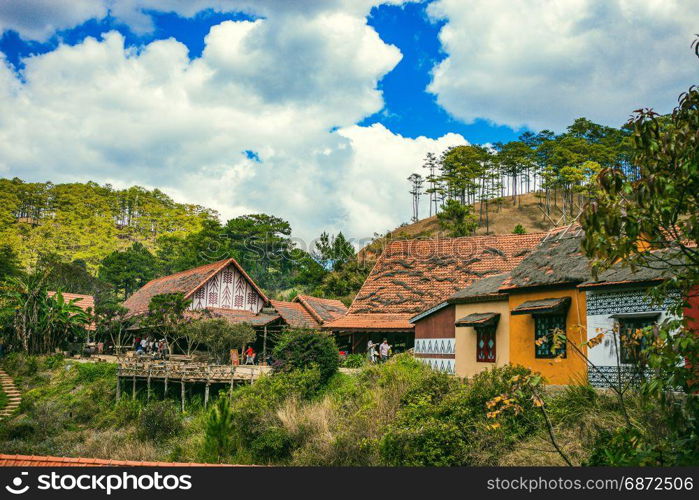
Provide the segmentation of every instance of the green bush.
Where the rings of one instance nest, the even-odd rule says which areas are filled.
[[[507,451],[507,447],[536,429],[539,416],[532,403],[526,403],[521,414],[507,414],[498,418],[501,428],[496,430],[488,428],[490,421],[487,417],[486,403],[497,396],[506,393],[511,386],[511,379],[517,375],[523,376],[531,372],[525,368],[508,365],[482,372],[464,385],[445,375],[433,372],[422,376],[401,399],[401,407],[394,421],[388,424],[379,443],[379,452],[382,460],[386,465],[399,466],[445,466],[468,465],[495,465],[499,455]]]
[[[49,370],[53,370],[58,368],[62,366],[65,360],[63,354],[56,354],[47,356],[43,360],[43,365],[45,369]]]
[[[339,358],[338,349],[332,336],[326,333],[308,330],[288,330],[281,335],[274,349],[273,356],[275,360],[274,366],[276,370],[286,372],[299,369],[304,370],[317,366],[323,383],[327,382],[337,371],[339,364]]]
[[[276,412],[283,403],[289,399],[308,400],[317,395],[322,387],[319,369],[315,368],[310,370],[276,374],[258,379],[255,384],[242,387],[234,392],[232,408],[234,437],[233,442],[235,449],[234,455],[244,456],[250,454],[254,442],[270,427],[279,426],[279,421]],[[263,456],[251,455],[254,461],[264,461],[268,459],[267,450],[261,441],[257,443],[256,449],[262,451]]]
[[[5,370],[14,377],[29,377],[35,375],[39,368],[39,360],[37,356],[16,352],[14,352],[9,354],[3,359],[2,364]]]
[[[345,368],[360,368],[366,364],[366,356],[362,354],[350,354],[342,361],[341,366]]]
[[[514,228],[512,233],[515,234],[519,235],[523,235],[527,233],[527,232],[523,225],[519,224],[517,224]]]
[[[182,417],[175,404],[171,401],[165,400],[150,403],[143,407],[139,415],[137,433],[141,438],[153,441],[158,441],[170,438],[180,433],[183,429]]]
[[[251,442],[250,447],[253,456],[258,460],[266,463],[284,461],[289,457],[292,450],[293,442],[287,431],[283,428],[274,426],[266,429]]]

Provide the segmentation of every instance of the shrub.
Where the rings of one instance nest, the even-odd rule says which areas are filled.
[[[37,373],[39,366],[39,362],[37,356],[16,352],[14,352],[7,355],[2,362],[4,369],[10,374],[15,377],[31,376]]]
[[[43,361],[44,368],[48,370],[53,370],[58,368],[62,366],[64,362],[65,358],[64,358],[63,354],[56,354],[50,355],[45,357]]]
[[[366,364],[366,356],[361,354],[350,354],[342,361],[341,366],[345,368],[360,368]]]
[[[209,413],[207,419],[205,426],[205,434],[202,455],[207,462],[219,462],[232,455],[234,447],[233,443],[235,430],[232,411],[227,396],[219,397],[217,402]]]
[[[321,382],[325,384],[331,376],[337,372],[339,361],[338,349],[333,338],[330,334],[315,331],[303,330],[289,330],[281,335],[274,349],[273,356],[275,360],[275,369],[280,371],[303,370],[317,366],[320,372]]]
[[[141,411],[139,416],[137,433],[141,438],[153,441],[157,441],[169,438],[175,436],[183,430],[182,418],[175,404],[170,401],[165,400],[147,404]]]
[[[292,448],[292,440],[288,433],[283,428],[274,426],[266,429],[252,441],[250,446],[252,454],[258,460],[269,462],[282,461],[287,459],[290,455]]]
[[[517,224],[514,228],[512,233],[514,234],[521,235],[527,234],[527,232],[523,225],[519,224]]]

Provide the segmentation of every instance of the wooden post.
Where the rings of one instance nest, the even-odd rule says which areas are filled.
[[[168,378],[167,373],[166,373],[164,381],[164,399],[168,398],[167,397],[168,385]]]
[[[233,368],[231,372],[230,386],[229,391],[229,398],[233,399],[232,398],[233,391],[234,385],[234,380],[235,368]]]
[[[267,357],[267,352],[266,348],[267,344],[267,325],[264,326],[263,341],[263,353],[262,362],[266,363]],[[261,361],[259,364],[262,365]]]
[[[119,373],[117,377],[116,392],[116,400],[117,402],[120,400],[121,392],[121,386],[120,382],[121,380]]]
[[[135,373],[132,377],[132,399],[135,400],[136,396],[136,377]]]
[[[183,379],[181,379],[181,411],[184,412],[185,410],[185,383]]]
[[[149,402],[151,395],[151,369],[150,366],[148,370],[147,387],[147,399]]]
[[[204,402],[205,410],[207,407],[209,398],[210,384],[208,380],[205,386],[205,393]]]

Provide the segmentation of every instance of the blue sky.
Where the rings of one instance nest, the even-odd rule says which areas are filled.
[[[408,175],[422,170],[424,155],[466,143],[489,143],[516,139],[524,130],[550,129],[560,133],[579,116],[613,127],[624,123],[634,108],[651,107],[662,113],[671,111],[680,93],[699,80],[699,64],[689,48],[696,32],[697,14],[690,1],[588,0],[556,3],[555,10],[545,0],[305,0],[301,2],[282,0],[0,0],[0,176],[55,182],[93,181],[123,187],[134,185],[160,189],[178,200],[216,209],[224,220],[241,214],[265,212],[289,219],[295,234],[306,241],[324,231],[343,233],[359,240],[394,228],[411,217]]]
[[[514,140],[525,130],[496,125],[484,119],[477,119],[469,125],[453,117],[437,103],[434,95],[426,91],[433,67],[446,57],[438,38],[439,31],[446,22],[429,19],[426,11],[429,1],[401,6],[383,5],[373,7],[367,20],[384,42],[399,47],[403,57],[397,66],[379,81],[378,88],[383,92],[384,106],[381,111],[374,113],[359,122],[364,126],[380,123],[393,132],[409,138],[424,137],[437,138],[451,132],[460,134],[472,143],[483,143]],[[15,70],[22,70],[22,58],[55,50],[59,43],[74,45],[82,42],[87,37],[99,38],[103,33],[117,29],[124,37],[128,47],[140,47],[153,41],[173,37],[187,46],[190,58],[200,57],[204,46],[204,38],[212,27],[224,21],[254,20],[255,16],[243,13],[221,13],[208,9],[188,18],[170,12],[146,11],[153,21],[154,31],[142,35],[136,34],[126,25],[109,16],[102,19],[92,19],[72,28],[58,31],[46,43],[23,39],[15,30],[7,30],[0,39],[0,49]]]

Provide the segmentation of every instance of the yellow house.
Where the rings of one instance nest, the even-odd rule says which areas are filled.
[[[495,366],[502,366],[510,362],[510,353],[509,326],[510,320],[508,296],[498,290],[509,276],[509,273],[484,278],[457,293],[447,300],[455,306],[455,348],[456,374],[461,377],[471,377],[482,371]]]
[[[549,384],[587,384],[587,364],[582,354],[586,355],[586,348],[582,345],[587,339],[585,295],[576,286],[590,278],[590,266],[580,247],[582,236],[577,229],[575,234],[565,233],[554,234],[545,240],[512,271],[510,279],[499,291],[507,293],[510,314],[509,329],[509,359],[512,364],[519,364],[541,373]],[[553,344],[553,332],[558,329],[566,333],[566,341],[558,346]]]

